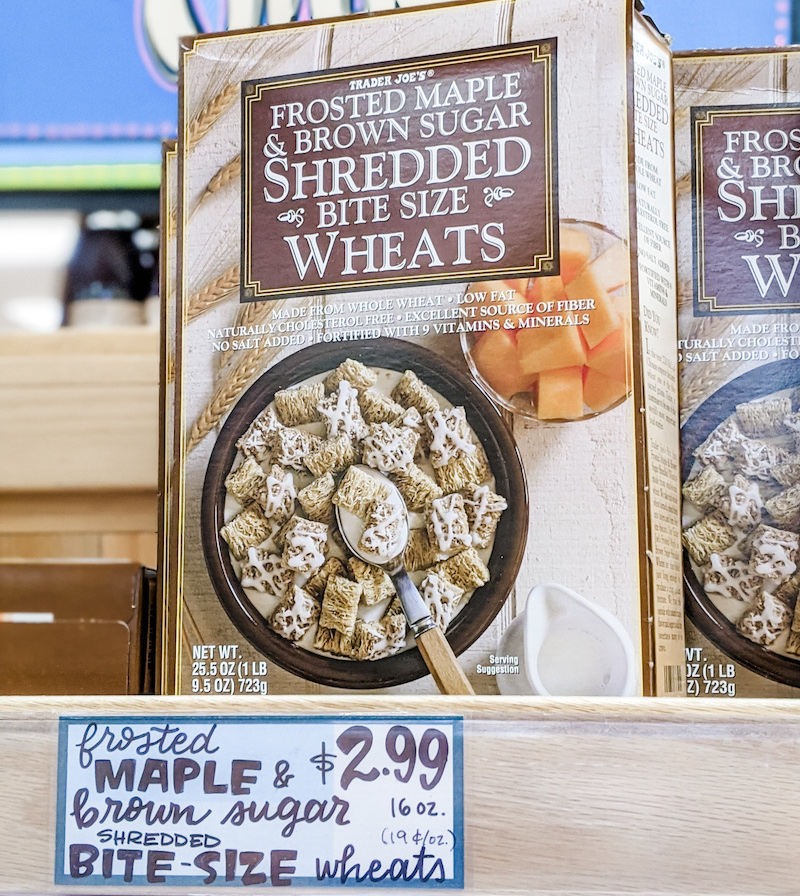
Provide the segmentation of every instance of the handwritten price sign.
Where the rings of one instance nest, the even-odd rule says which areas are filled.
[[[462,744],[459,718],[175,718],[65,718],[61,720],[55,884],[269,886],[463,888]]]

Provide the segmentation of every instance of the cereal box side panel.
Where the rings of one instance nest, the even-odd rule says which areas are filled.
[[[634,377],[637,406],[645,409],[636,422],[642,458],[637,470],[640,507],[645,522],[640,533],[640,552],[644,556],[642,588],[642,632],[648,672],[648,692],[660,696],[684,695],[684,641],[678,487],[679,452],[677,394],[677,363],[674,350],[677,315],[672,79],[671,52],[660,34],[645,19],[634,18],[632,90],[635,173],[637,288],[638,302],[634,310]],[[638,373],[641,377],[640,390],[636,383]]]

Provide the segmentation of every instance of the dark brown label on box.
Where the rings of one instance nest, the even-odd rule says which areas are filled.
[[[244,82],[242,86],[243,136],[242,301],[410,284],[543,275],[558,272],[558,219],[556,173],[555,39],[292,77]]]
[[[697,315],[757,313],[800,310],[800,105],[763,105],[703,107],[692,108],[692,161],[694,250],[694,306]]]

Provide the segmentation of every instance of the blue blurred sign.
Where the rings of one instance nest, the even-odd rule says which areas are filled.
[[[175,87],[179,37],[193,33],[252,27],[262,24],[419,4],[424,0],[67,0],[0,0],[0,189],[155,187],[159,184],[161,141],[176,136],[177,106]],[[646,9],[662,30],[673,36],[675,49],[770,45],[788,42],[792,0],[645,0]]]
[[[749,47],[783,45],[789,42],[791,26],[791,0],[643,0],[646,13],[651,16],[660,29],[673,38],[673,50]]]

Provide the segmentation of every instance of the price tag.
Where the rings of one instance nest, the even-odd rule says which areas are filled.
[[[57,831],[55,884],[260,886],[463,888],[463,796],[461,719],[450,717],[145,718],[64,718],[60,721]]]

